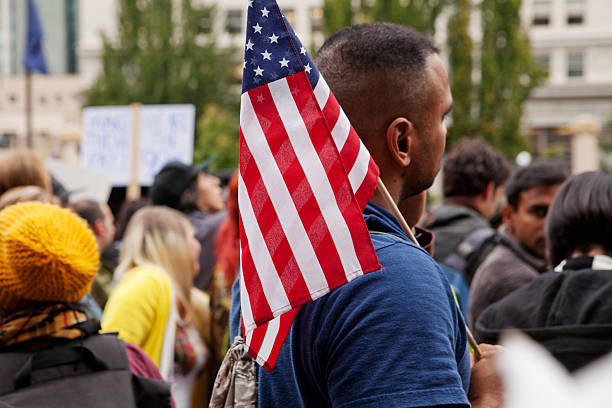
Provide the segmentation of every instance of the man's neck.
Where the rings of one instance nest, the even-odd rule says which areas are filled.
[[[376,189],[371,197],[370,201],[378,205],[388,211],[394,213],[393,209],[385,197],[384,197],[382,192]],[[385,188],[386,187],[394,203],[397,205],[399,201],[399,194],[394,189],[390,189],[388,185],[385,184]]]
[[[467,196],[455,196],[446,198],[447,202],[452,204],[464,206],[472,209],[480,214],[482,214],[478,206],[477,200],[473,197]]]

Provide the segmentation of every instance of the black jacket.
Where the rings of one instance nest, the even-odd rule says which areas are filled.
[[[577,369],[612,350],[612,269],[592,269],[593,257],[568,259],[562,272],[547,272],[528,284],[488,307],[481,315],[475,325],[475,336],[480,342],[497,343],[504,329],[519,328],[546,348],[570,371]]]

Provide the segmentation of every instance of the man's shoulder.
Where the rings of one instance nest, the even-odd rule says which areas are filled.
[[[311,303],[303,306],[293,326],[290,345],[292,358],[284,361],[290,365],[298,387],[313,395],[307,398],[330,398],[334,405],[367,406],[393,405],[401,401],[409,401],[424,406],[464,403],[465,395],[462,388],[463,364],[466,351],[462,324],[449,285],[436,263],[421,249],[391,237],[379,237],[373,245],[383,244],[376,251],[383,269],[357,278]],[[346,376],[350,376],[352,384],[346,383]],[[350,387],[352,392],[346,393],[346,387]]]
[[[476,272],[474,280],[476,281],[479,275],[487,276],[494,275],[499,278],[500,276],[523,276],[535,278],[539,275],[537,271],[520,257],[511,249],[504,245],[498,243],[492,250],[479,267]]]
[[[223,210],[212,214],[207,214],[201,211],[194,211],[186,215],[195,229],[196,236],[205,236],[216,231],[220,225],[225,219],[227,214],[225,210]]]
[[[359,277],[335,289],[318,301],[303,306],[307,308],[312,307],[315,313],[343,313],[346,308],[355,305],[363,306],[369,304],[373,305],[376,309],[375,313],[394,315],[401,319],[396,313],[400,308],[405,312],[418,309],[425,303],[432,303],[448,302],[452,297],[450,286],[438,264],[421,248],[411,243],[388,234],[372,234],[372,240],[382,269]]]
[[[475,210],[469,207],[463,205],[451,203],[444,203],[434,214],[432,219],[426,228],[434,230],[441,228],[460,225],[479,227],[484,227],[488,226],[486,219],[479,213]]]

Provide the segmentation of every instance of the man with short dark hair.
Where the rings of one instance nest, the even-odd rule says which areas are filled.
[[[214,252],[214,241],[219,227],[226,215],[224,209],[225,205],[219,178],[206,172],[211,163],[210,159],[194,166],[175,161],[169,162],[156,174],[150,192],[153,205],[164,205],[178,210],[186,214],[194,228],[196,238],[200,243],[202,249],[200,253],[200,271],[194,280],[194,285],[203,291],[209,288],[216,260]]]
[[[369,273],[337,288],[321,298],[303,305],[281,350],[273,372],[259,370],[258,407],[310,406],[377,407],[383,406],[422,407],[475,407],[498,407],[501,402],[500,385],[491,374],[493,346],[483,346],[485,357],[474,365],[470,386],[470,360],[464,321],[456,306],[449,284],[439,267],[424,250],[409,241],[381,194],[377,191],[363,212],[382,270]],[[379,167],[380,175],[395,202],[417,194],[429,187],[438,172],[445,144],[446,128],[443,121],[453,105],[447,74],[437,49],[428,38],[410,28],[386,23],[371,23],[344,28],[326,40],[316,57],[317,65],[352,124]],[[239,319],[233,318],[231,332],[238,333]],[[234,312],[239,300],[234,295]]]
[[[460,273],[465,282],[470,285],[475,271],[480,262],[478,251],[482,244],[493,235],[494,231],[489,224],[489,220],[499,208],[500,200],[503,195],[504,185],[510,173],[509,165],[504,157],[480,139],[464,139],[455,145],[445,158],[443,170],[443,189],[445,200],[444,205],[435,213],[433,218],[426,228],[431,230],[435,235],[434,256],[439,263]]]
[[[103,255],[105,251],[113,242],[115,233],[114,218],[109,206],[105,203],[101,203],[93,200],[85,199],[76,202],[71,206],[74,212],[86,221],[94,235],[100,256],[100,265],[99,270],[93,281],[91,289],[91,295],[98,305],[103,309],[110,293],[112,284],[114,269],[117,266]]]
[[[546,163],[541,163],[522,168],[515,172],[506,185],[507,204],[502,208],[503,225],[495,238],[495,246],[476,271],[473,280],[469,299],[470,321],[474,324],[481,313],[486,307],[534,279],[546,270],[546,244],[544,227],[548,209],[560,185],[567,178],[564,170],[558,166]]]

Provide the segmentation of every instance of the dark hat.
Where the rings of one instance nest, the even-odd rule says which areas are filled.
[[[159,172],[155,176],[150,192],[153,205],[164,205],[173,208],[178,208],[180,199],[184,192],[191,184],[200,172],[205,172],[214,160],[212,157],[196,165],[188,165],[178,161],[172,161],[165,164]]]

